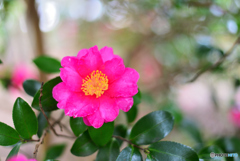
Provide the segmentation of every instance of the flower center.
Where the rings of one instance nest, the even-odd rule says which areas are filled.
[[[92,95],[96,94],[96,98],[100,97],[108,88],[108,81],[107,76],[100,71],[96,70],[98,71],[94,71],[89,75],[83,79],[82,90],[85,94],[86,95]]]

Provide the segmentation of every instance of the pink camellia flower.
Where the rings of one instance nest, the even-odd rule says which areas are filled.
[[[112,48],[106,47],[102,48],[99,52],[97,45],[89,49],[84,49],[80,50],[77,56],[67,56],[62,59],[61,64],[63,68],[60,69],[60,76],[63,82],[60,83],[53,88],[53,98],[58,101],[57,107],[61,109],[65,109],[65,114],[72,117],[83,117],[83,120],[86,125],[98,128],[102,126],[104,122],[111,122],[115,120],[119,113],[119,108],[125,112],[129,111],[133,104],[133,97],[138,91],[137,82],[139,78],[139,74],[136,70],[129,68],[125,68],[124,63],[122,58],[113,54]]]
[[[240,108],[239,110],[236,106],[234,109],[233,107],[230,111],[230,119],[234,125],[240,128]]]
[[[14,88],[22,89],[22,85],[25,80],[28,79],[36,79],[38,78],[37,75],[26,66],[24,64],[20,64],[16,66],[15,66],[13,70],[13,72],[11,78],[11,83]]]
[[[23,155],[19,154],[21,155],[17,155],[12,157],[7,160],[8,161],[38,161],[35,159],[28,159]]]

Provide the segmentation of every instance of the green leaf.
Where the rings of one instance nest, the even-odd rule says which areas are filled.
[[[123,149],[117,158],[117,160],[115,161],[142,161],[142,156],[138,149],[134,147],[125,147],[127,148]]]
[[[223,157],[218,157],[212,158],[210,157],[210,153],[214,152],[215,153],[223,153],[223,152],[218,146],[214,145],[208,147],[206,147],[201,150],[200,151],[198,154],[198,155],[200,159],[209,160],[209,161],[212,160],[212,161],[217,160],[222,160],[220,161],[225,160],[223,161],[227,160]]]
[[[2,64],[3,63],[1,59],[0,60],[0,64]]]
[[[174,122],[173,117],[169,112],[163,111],[155,111],[153,112],[148,114],[141,118],[133,127],[130,134],[130,140],[134,143],[138,144],[139,145],[145,145],[153,143],[158,141],[162,139],[170,133],[173,127]]]
[[[183,120],[182,121],[179,126],[179,128],[183,130],[185,132],[189,134],[189,136],[191,136],[197,143],[201,143],[203,142],[200,131],[197,126],[193,121],[189,120],[185,120],[187,119]]]
[[[164,107],[160,109],[171,113],[174,118],[174,121],[175,125],[180,123],[183,119],[183,115],[181,111],[175,104],[171,102],[168,102],[164,104],[160,107]]]
[[[34,96],[41,87],[41,83],[35,80],[32,80],[28,79],[30,80],[25,80],[23,84],[23,87],[26,93],[31,96],[34,97]]]
[[[130,123],[134,121],[136,119],[138,111],[137,106],[133,105],[131,109],[127,112],[125,113],[127,117],[127,122]]]
[[[13,148],[8,155],[6,159],[10,159],[9,158],[18,154],[21,144],[22,145],[21,141],[20,143],[17,143]]]
[[[141,103],[141,93],[139,87],[138,89],[138,93],[137,94],[133,96],[134,102],[134,104],[135,106]]]
[[[94,144],[89,135],[88,131],[85,131],[83,134],[76,139],[71,149],[71,153],[76,156],[88,156],[92,154],[98,150],[98,147]]]
[[[66,147],[66,145],[64,144],[57,144],[59,145],[55,145],[48,148],[45,158],[45,160],[50,159],[55,159],[61,156],[64,151],[64,150]]]
[[[0,145],[5,146],[7,146],[15,144],[21,140],[20,136],[19,135],[16,130],[9,126],[4,123],[0,122]]]
[[[157,159],[149,154],[147,154],[147,157],[145,161],[159,161]]]
[[[40,70],[47,73],[56,73],[60,72],[61,65],[60,61],[57,60],[51,57],[45,56],[40,56],[36,58],[33,61]]]
[[[93,127],[92,126],[88,127],[89,132],[90,136],[95,144],[99,146],[103,146],[109,142],[112,137],[112,136],[114,129],[114,122],[107,122],[109,123],[104,123],[101,128],[96,129]]]
[[[38,128],[38,124],[36,116],[32,109],[28,104],[28,103],[23,100],[22,98],[18,97],[15,102],[13,108],[12,118],[13,118],[14,125],[19,134],[25,139],[31,139],[32,136],[37,133]]]
[[[121,136],[121,137],[125,138],[127,134],[127,127],[124,125],[117,125],[114,129],[113,135]],[[118,142],[120,146],[121,146],[121,145],[123,141],[121,139],[117,139]]]
[[[84,120],[80,117],[75,118],[71,117],[70,118],[70,125],[73,132],[77,137],[87,129],[87,127],[83,121]]]
[[[50,80],[43,85],[43,89],[42,93],[43,95],[41,101],[43,108],[44,111],[48,112],[59,109],[58,108],[57,105],[58,102],[52,97],[52,89],[58,84],[62,81],[60,77],[56,77],[56,78]],[[39,103],[40,89],[35,95],[33,99],[32,106],[34,108],[38,110],[40,110],[39,105]]]
[[[198,155],[196,153],[193,149],[185,145],[179,143],[166,141],[162,141],[153,144],[149,146],[148,151],[149,149],[150,153],[149,155],[157,160],[170,161],[199,161]]]
[[[39,138],[42,136],[43,131],[48,125],[47,121],[42,112],[40,112],[37,118],[38,122],[38,129],[37,134]],[[50,115],[50,113],[46,112],[45,113],[47,116],[48,118]]]
[[[221,138],[215,141],[215,144],[222,149],[224,153],[240,153],[240,139],[235,137],[230,137],[232,138],[226,137],[225,138]]]
[[[116,139],[112,139],[106,146],[100,148],[98,153],[97,156],[96,161],[116,161],[117,158],[120,152],[119,145]]]

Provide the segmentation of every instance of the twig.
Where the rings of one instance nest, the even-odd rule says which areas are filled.
[[[45,83],[42,82],[40,90],[39,102],[39,106],[41,111],[46,119],[50,128],[56,136],[68,138],[77,138],[74,136],[69,136],[61,134],[58,134],[55,130],[53,126],[53,124],[52,126],[49,120],[42,107],[41,100],[42,96],[43,96],[42,92],[43,88],[43,84]],[[61,118],[64,116],[59,117]]]
[[[142,150],[146,153],[150,153],[149,152],[147,148],[143,148],[137,145],[132,143],[131,141],[124,138],[120,136],[114,135],[111,136],[114,138],[116,138],[124,141],[129,143],[131,145],[137,148]]]
[[[41,139],[36,140],[32,139],[30,140],[22,140],[22,142],[39,142],[40,140]]]
[[[203,69],[196,73],[196,74],[192,79],[188,81],[188,83],[193,82],[200,76],[204,73],[208,71],[210,71],[218,67],[225,61],[227,57],[233,53],[233,51],[235,48],[240,42],[240,36],[239,36],[230,49],[226,52],[225,53],[215,64],[204,69]]]
[[[44,138],[45,138],[47,134],[48,129],[49,128],[45,129],[43,133],[41,138],[40,139],[39,143],[37,145],[36,143],[35,149],[33,155],[34,153],[34,158],[38,157],[37,156],[38,150],[40,145],[43,144]]]

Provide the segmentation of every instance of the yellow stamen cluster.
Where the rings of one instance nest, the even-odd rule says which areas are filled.
[[[100,97],[108,88],[108,80],[106,75],[101,72],[102,71],[96,70],[98,71],[94,71],[84,79],[82,80],[83,82],[81,90],[86,94],[84,95],[92,95],[96,94],[96,98]]]

